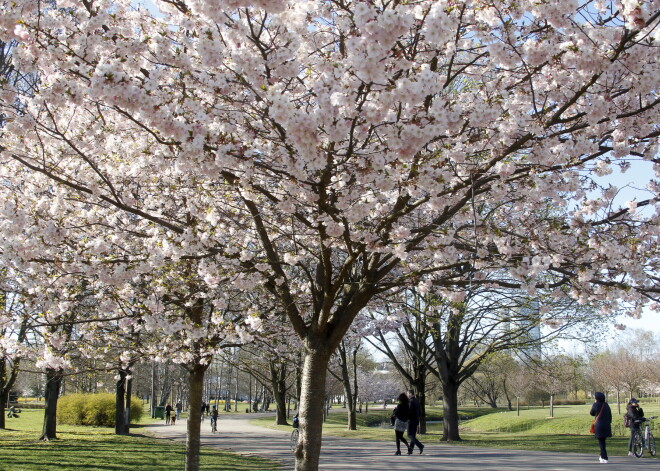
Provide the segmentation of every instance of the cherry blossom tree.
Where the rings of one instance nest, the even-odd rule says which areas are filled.
[[[450,302],[461,302],[461,289],[473,284],[492,284],[489,273],[506,271],[507,287],[525,290],[530,296],[543,287],[582,302],[607,301],[605,311],[625,305],[638,310],[658,293],[654,270],[657,254],[656,183],[650,184],[646,196],[619,206],[616,187],[600,187],[598,177],[634,165],[636,159],[653,160],[658,150],[657,7],[653,1],[515,2],[504,0],[337,1],[227,0],[213,3],[190,0],[155,1],[163,16],[156,19],[127,0],[60,0],[56,9],[30,0],[15,0],[0,7],[0,40],[22,42],[14,58],[19,69],[40,75],[39,90],[32,98],[3,83],[0,111],[9,117],[0,142],[0,177],[31,193],[32,208],[21,208],[9,197],[1,211],[8,230],[3,254],[23,266],[44,256],[44,236],[68,241],[75,254],[102,254],[108,240],[120,246],[139,240],[149,256],[123,265],[113,276],[127,279],[177,260],[199,260],[197,275],[207,285],[226,278],[233,290],[265,289],[286,315],[305,348],[301,401],[301,439],[296,454],[296,471],[318,470],[326,367],[356,316],[380,294],[401,286],[437,287]],[[47,206],[52,217],[35,221],[30,212]],[[99,263],[75,264],[77,269],[93,275]],[[566,209],[555,214],[546,210],[548,203]],[[122,231],[110,229],[107,222],[123,224]],[[91,228],[87,237],[78,236],[81,227]],[[20,111],[10,105],[21,99]]]

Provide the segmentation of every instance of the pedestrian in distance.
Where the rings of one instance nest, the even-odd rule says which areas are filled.
[[[219,414],[219,412],[216,406],[214,405],[211,410],[210,414],[211,420],[211,427],[214,432],[217,430],[217,422]]]
[[[179,419],[182,411],[182,405],[181,401],[178,401],[175,406],[176,412],[176,418]]]
[[[599,459],[600,463],[608,463],[608,457],[606,449],[606,439],[612,436],[611,424],[612,420],[611,410],[608,404],[605,400],[605,395],[601,392],[595,392],[595,400],[590,411],[590,415],[595,417],[594,426],[594,436],[598,441],[600,449],[600,455]]]
[[[624,416],[624,424],[630,428],[630,436],[628,444],[628,456],[634,456],[632,451],[633,441],[633,437],[636,431],[639,431],[641,427],[641,423],[644,418],[644,413],[642,408],[640,407],[636,398],[631,398],[627,406],[626,414]]]
[[[415,445],[417,445],[421,455],[425,446],[416,438],[417,431],[421,417],[421,410],[419,402],[414,393],[414,390],[410,389],[408,392],[410,415],[408,426],[408,436],[410,443],[409,454],[413,453]]]
[[[169,402],[166,406],[165,411],[165,415],[166,425],[169,425],[171,422],[171,417],[173,409],[173,408]]]
[[[392,416],[394,420],[394,425],[396,444],[397,449],[394,455],[401,455],[400,443],[404,443],[408,451],[408,454],[412,454],[412,452],[407,441],[404,437],[404,433],[408,427],[408,423],[410,415],[409,399],[405,393],[401,393],[398,397],[398,404],[394,410]]]

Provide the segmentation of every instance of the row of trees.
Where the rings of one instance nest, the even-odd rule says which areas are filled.
[[[0,5],[0,39],[15,45],[10,69],[36,79],[33,87],[2,78],[0,100],[3,125],[0,143],[0,260],[6,292],[20,299],[21,309],[3,312],[3,362],[15,364],[23,345],[17,338],[26,315],[40,338],[38,367],[46,370],[46,404],[52,409],[71,356],[101,361],[117,371],[117,397],[125,397],[132,368],[140,358],[178,363],[187,370],[191,416],[188,421],[186,471],[198,471],[200,412],[207,369],[220,351],[266,338],[264,357],[300,356],[301,439],[296,452],[296,471],[318,470],[327,370],[335,350],[348,368],[352,350],[346,334],[385,336],[394,326],[411,324],[417,368],[407,381],[418,388],[425,369],[441,380],[446,407],[445,439],[459,439],[455,415],[458,388],[490,354],[529,340],[530,327],[519,321],[531,300],[539,300],[532,322],[550,337],[582,320],[630,310],[633,315],[657,299],[657,185],[653,183],[624,205],[616,199],[619,189],[603,182],[603,176],[656,158],[658,146],[658,64],[655,57],[660,12],[654,2],[455,2],[230,0],[208,9],[202,2],[158,0],[158,18],[127,0],[18,0]],[[414,292],[423,317],[411,322],[403,313]],[[44,438],[54,437],[54,416],[47,415]],[[420,339],[434,339],[427,356]]]

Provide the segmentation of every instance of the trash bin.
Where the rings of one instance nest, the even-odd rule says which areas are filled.
[[[165,417],[165,407],[163,406],[157,406],[155,407],[154,408],[154,413],[153,417],[159,419],[164,419]]]

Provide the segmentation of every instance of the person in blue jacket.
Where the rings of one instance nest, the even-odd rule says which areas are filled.
[[[612,436],[612,431],[611,427],[612,417],[611,410],[608,404],[605,400],[605,395],[601,392],[595,392],[595,400],[590,411],[590,415],[596,417],[595,424],[595,436],[599,443],[600,451],[599,463],[608,463],[608,457],[606,449],[606,439]]]

